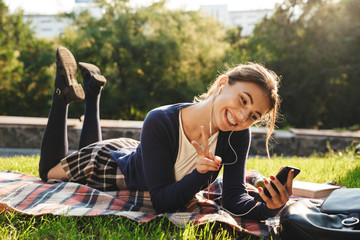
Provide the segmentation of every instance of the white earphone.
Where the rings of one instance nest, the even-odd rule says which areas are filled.
[[[221,92],[224,86],[223,84],[219,89],[217,93],[218,96]]]

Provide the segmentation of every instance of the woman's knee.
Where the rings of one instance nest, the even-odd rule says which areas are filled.
[[[68,177],[66,173],[60,163],[57,164],[57,165],[49,170],[47,174],[47,179],[68,179]]]

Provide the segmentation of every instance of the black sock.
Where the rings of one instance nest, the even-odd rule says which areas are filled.
[[[94,93],[89,91],[90,90],[85,89],[85,113],[83,125],[80,137],[79,144],[79,149],[80,149],[91,144],[102,140],[102,136],[100,122],[100,118],[99,107],[101,91],[100,90],[98,95],[94,95]]]
[[[42,141],[41,148],[40,160],[39,165],[39,172],[40,176],[43,181],[47,181],[47,177],[48,171],[58,164],[62,158],[66,157],[68,150],[67,127],[68,104],[65,103],[61,96],[58,96],[54,90],[53,97],[52,106],[51,106],[47,125],[45,129]]]

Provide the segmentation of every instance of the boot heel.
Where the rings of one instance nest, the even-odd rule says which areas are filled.
[[[91,75],[91,79],[92,83],[98,86],[102,86],[101,87],[105,85],[106,83],[106,78],[102,75]]]
[[[77,84],[75,85],[71,85],[68,87],[69,91],[68,95],[65,96],[65,98],[68,98],[67,101],[72,101],[77,102],[82,101],[85,97],[85,95],[82,87],[81,84]]]
[[[84,88],[92,93],[92,94],[97,95],[101,92],[102,89],[105,85],[107,81],[105,77],[101,74],[100,70],[96,65],[88,63],[80,62],[79,61],[79,65],[83,79]]]

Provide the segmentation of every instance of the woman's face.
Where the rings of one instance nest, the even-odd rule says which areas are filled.
[[[226,82],[224,83],[220,93],[216,97],[214,104],[214,126],[223,131],[240,131],[248,128],[268,112],[270,108],[270,101],[263,88],[252,82],[242,82],[238,81],[231,85]]]

